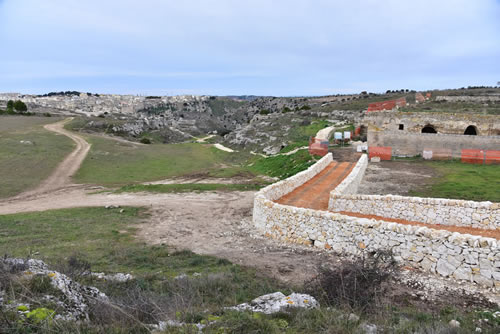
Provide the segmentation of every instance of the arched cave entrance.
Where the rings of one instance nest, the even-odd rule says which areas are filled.
[[[472,125],[471,125],[467,127],[464,133],[464,135],[477,135],[478,132],[476,127]]]
[[[431,133],[436,134],[437,132],[435,128],[433,128],[435,127],[431,125],[427,125],[422,128],[421,133]]]

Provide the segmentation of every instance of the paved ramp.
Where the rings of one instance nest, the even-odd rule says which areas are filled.
[[[329,193],[349,174],[355,165],[353,162],[332,162],[322,171],[310,180],[279,199],[276,202],[281,204],[318,210],[328,210]]]

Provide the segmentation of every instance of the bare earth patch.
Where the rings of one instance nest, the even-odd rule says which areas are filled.
[[[438,174],[433,168],[420,163],[403,161],[382,161],[378,163],[369,163],[362,181],[358,190],[358,194],[375,195],[385,195],[389,194],[407,196],[410,190],[416,190],[422,188],[431,183],[431,179]]]

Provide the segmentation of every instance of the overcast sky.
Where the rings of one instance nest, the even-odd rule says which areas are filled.
[[[73,90],[103,93],[168,95],[187,94],[229,95],[236,94],[273,95],[316,95],[406,88],[421,90],[436,88],[454,88],[471,85],[495,85],[500,79],[500,0],[421,0],[417,1],[381,0],[140,0],[0,0],[0,92],[43,93],[52,91]]]

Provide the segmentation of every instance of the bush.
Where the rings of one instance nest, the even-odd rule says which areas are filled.
[[[25,103],[19,100],[18,100],[13,103],[13,105],[14,109],[19,112],[23,112],[27,111],[27,107]]]
[[[271,112],[269,110],[265,109],[261,110],[260,110],[259,114],[263,115],[267,115]]]
[[[331,268],[319,267],[319,273],[315,279],[308,283],[306,287],[310,294],[315,295],[323,305],[342,306],[363,311],[366,309],[377,307],[377,301],[384,291],[383,283],[386,282],[397,274],[397,268],[391,252],[386,251],[373,255],[367,255],[357,261],[344,260],[339,266]]]
[[[144,137],[140,139],[140,142],[144,144],[150,144],[152,143],[150,139],[145,137]]]

